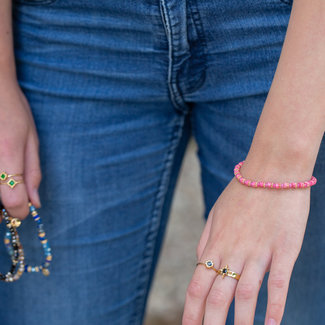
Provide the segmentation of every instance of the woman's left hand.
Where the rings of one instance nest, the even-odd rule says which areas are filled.
[[[223,268],[227,263],[229,270],[241,274],[239,281],[227,276],[223,278],[212,269],[208,269],[203,265],[197,266],[187,290],[182,325],[220,325],[225,324],[230,304],[235,296],[235,325],[253,325],[258,294],[263,279],[266,272],[270,272],[268,280],[268,299],[265,325],[279,325],[283,315],[292,270],[301,248],[309,212],[310,200],[310,188],[296,189],[278,189],[250,188],[240,183],[234,177],[219,197],[211,210],[197,249],[197,257],[200,262],[212,260],[216,269]]]

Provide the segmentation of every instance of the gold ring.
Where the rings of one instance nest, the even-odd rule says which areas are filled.
[[[215,271],[218,275],[219,274],[218,270],[214,267],[214,264],[212,260],[207,260],[204,262],[200,262],[196,263],[197,267],[199,265],[204,265],[207,269],[211,269]]]
[[[16,180],[12,178],[8,178],[10,179],[6,182],[2,183],[0,183],[0,185],[6,185],[10,187],[10,188],[14,188],[17,184],[24,183],[24,181],[22,180]]]
[[[23,176],[23,174],[7,174],[7,173],[3,171],[4,172],[0,172],[0,180],[3,181],[4,181],[8,178],[18,176]]]
[[[237,280],[239,280],[240,276],[241,275],[235,272],[231,271],[230,272],[228,265],[225,265],[227,266],[221,268],[217,270],[218,274],[220,274],[222,277],[223,279],[226,275],[227,276],[231,277]]]

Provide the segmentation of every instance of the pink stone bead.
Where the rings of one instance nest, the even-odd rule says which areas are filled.
[[[304,188],[312,186],[316,184],[317,180],[313,175],[310,180],[302,182],[295,182],[287,183],[289,182],[281,183],[266,182],[260,181],[254,181],[244,178],[240,173],[240,169],[244,162],[245,161],[242,161],[235,165],[234,172],[235,177],[237,178],[239,182],[247,186],[253,187],[272,188],[280,189],[293,188]]]

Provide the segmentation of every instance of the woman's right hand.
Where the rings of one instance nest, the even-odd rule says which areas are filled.
[[[39,156],[39,142],[33,117],[27,100],[20,88],[18,82],[5,80],[0,85],[0,172],[4,171],[8,174],[19,174],[23,173],[24,182],[16,185],[13,189],[6,185],[0,185],[0,195],[2,203],[11,216],[23,219],[29,214],[28,200],[36,207],[39,208],[40,204],[38,189],[41,179],[41,174]],[[16,177],[17,180],[22,177]]]

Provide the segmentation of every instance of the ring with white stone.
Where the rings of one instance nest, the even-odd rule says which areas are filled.
[[[219,273],[220,275],[219,270],[217,270],[214,266],[214,262],[211,260],[207,260],[204,262],[200,262],[196,263],[197,267],[199,265],[204,265],[207,269],[211,269],[215,271],[218,275]]]

